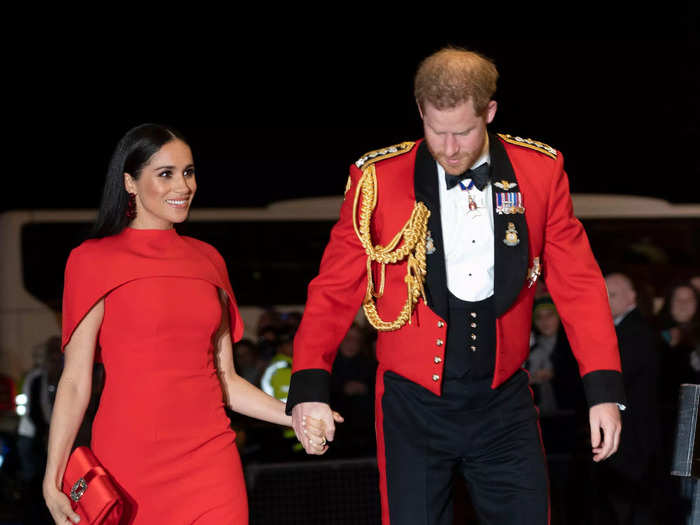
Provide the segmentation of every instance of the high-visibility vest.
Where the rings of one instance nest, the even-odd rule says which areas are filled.
[[[261,379],[261,388],[268,394],[286,403],[291,378],[292,362],[292,357],[279,353],[273,357],[269,365],[265,370]]]

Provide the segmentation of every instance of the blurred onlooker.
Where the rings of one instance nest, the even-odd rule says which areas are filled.
[[[632,524],[653,523],[652,507],[655,485],[653,477],[655,453],[658,448],[659,430],[659,409],[657,399],[657,386],[659,367],[656,349],[656,337],[652,328],[642,315],[637,304],[637,295],[634,285],[628,277],[620,273],[606,275],[606,282],[611,310],[618,340],[627,402],[626,409],[621,412],[623,429],[617,453],[607,460],[596,465],[597,483],[601,500],[602,523],[619,524]]]
[[[44,453],[56,388],[60,375],[62,364],[62,356],[59,337],[52,337],[46,342],[43,359],[28,372],[24,380],[18,411],[20,418],[17,431],[18,435],[18,450],[20,458],[20,464],[19,477],[26,482],[30,482],[43,473],[41,458]]]
[[[530,376],[530,382],[535,398],[535,402],[542,414],[548,414],[553,412],[558,408],[551,380],[554,376],[553,355],[560,326],[560,320],[554,304],[549,296],[543,296],[535,300],[533,308],[533,324],[534,330],[531,348],[526,367]]]
[[[288,311],[280,314],[281,324],[289,329],[295,333],[299,326],[301,322],[302,317],[302,313],[297,311]]]
[[[273,358],[277,351],[277,336],[282,326],[282,322],[280,314],[275,308],[267,308],[260,316],[257,323],[257,339],[258,351],[260,359],[264,361],[268,361]]]
[[[18,398],[18,412],[20,418],[17,430],[17,449],[19,461],[18,479],[23,493],[23,501],[24,523],[44,523],[51,519],[44,505],[37,505],[37,501],[42,502],[41,484],[46,461],[46,449],[48,437],[48,430],[57,386],[60,376],[63,361],[60,338],[56,336],[48,339],[44,345],[43,358],[27,374],[24,380],[22,392]]]
[[[272,396],[286,403],[291,377],[294,331],[286,327],[281,327],[276,335],[277,345],[277,351],[264,371],[260,381],[260,386],[263,391]]]
[[[357,323],[353,323],[345,337],[340,343],[337,356],[334,362],[331,377],[331,391],[342,397],[350,397],[368,395],[374,387],[377,363],[369,357],[369,348],[365,332]]]
[[[254,342],[249,339],[243,339],[234,344],[234,364],[238,375],[242,377],[252,384],[256,385],[258,384],[262,373],[263,367],[258,355],[257,348]]]
[[[700,368],[700,316],[698,312],[698,293],[689,282],[685,281],[671,286],[665,297],[663,305],[657,320],[664,342],[661,359],[661,399],[674,404],[677,400],[679,385],[683,383],[697,383],[699,378],[697,373]]]
[[[365,455],[373,453],[375,440],[374,433],[374,390],[377,362],[372,356],[371,344],[367,333],[359,324],[353,323],[339,346],[338,353],[334,362],[331,375],[331,405],[344,416],[345,422],[337,428],[333,451],[343,455]]]
[[[698,365],[698,345],[700,341],[698,334],[700,319],[698,312],[698,293],[687,280],[671,285],[664,297],[664,303],[657,317],[657,325],[660,331],[661,341],[659,396],[661,415],[661,428],[666,429],[661,435],[660,450],[666,453],[661,465],[662,473],[668,473],[674,442],[674,431],[677,427],[679,386],[683,383],[699,383],[698,371],[692,367]],[[668,479],[663,489],[667,515],[673,513],[673,517],[669,522],[680,522],[683,514],[687,514],[691,509],[690,502],[685,499],[678,499],[679,491],[692,493],[692,489],[695,484],[691,479],[681,479],[678,488],[678,478]]]
[[[691,277],[689,281],[696,291],[696,292],[700,293],[700,274],[699,276],[695,276]]]
[[[292,368],[293,342],[296,327],[292,324],[281,323],[278,327],[275,336],[277,343],[277,351],[265,369],[260,380],[260,388],[268,394],[286,403],[291,378]],[[275,438],[268,446],[266,455],[271,458],[282,460],[290,456],[301,455],[303,449],[292,428],[283,428],[281,434],[282,444],[275,445]],[[279,428],[275,427],[272,431],[274,435],[279,436]]]
[[[578,367],[572,352],[555,306],[550,296],[544,295],[535,299],[533,307],[533,330],[531,336],[531,351],[524,366],[528,371],[535,402],[541,415],[550,415],[562,410],[576,410],[586,408],[582,385],[578,372]]]

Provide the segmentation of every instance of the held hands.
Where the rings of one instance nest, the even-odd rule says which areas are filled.
[[[43,487],[43,493],[46,504],[56,524],[63,525],[67,523],[79,523],[80,517],[72,509],[69,498],[49,482],[45,481]]]
[[[328,449],[328,442],[334,441],[335,423],[340,423],[344,421],[341,415],[331,410],[328,404],[315,402],[307,402],[296,404],[292,410],[292,421],[294,430],[299,440],[308,454],[321,455],[325,453]]]
[[[601,403],[591,407],[589,411],[589,415],[591,434],[591,442],[594,462],[599,462],[608,458],[617,451],[619,444],[622,425],[621,422],[620,412],[616,403]]]

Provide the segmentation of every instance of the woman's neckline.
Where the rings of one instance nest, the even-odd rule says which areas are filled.
[[[164,229],[146,228],[142,229],[138,228],[134,228],[127,226],[123,231],[128,235],[138,235],[161,236],[166,237],[173,236],[177,236],[178,234],[175,228]]]

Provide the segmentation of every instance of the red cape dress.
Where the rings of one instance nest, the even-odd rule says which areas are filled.
[[[92,434],[92,450],[123,490],[127,503],[125,524],[215,524],[248,523],[247,501],[241,466],[215,366],[213,339],[223,315],[218,289],[224,290],[228,297],[228,312],[233,340],[241,339],[243,328],[223,258],[212,246],[192,238],[178,235],[175,230],[139,230],[128,228],[117,235],[86,241],[71,252],[66,266],[63,305],[62,346],[68,344],[76,327],[95,303],[104,298],[104,316],[98,338],[98,358],[104,363],[106,379]]]

